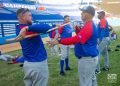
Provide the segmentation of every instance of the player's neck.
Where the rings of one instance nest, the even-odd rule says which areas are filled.
[[[19,24],[27,24],[25,21],[21,20],[19,20]]]
[[[105,19],[105,17],[103,17],[99,20]]]
[[[84,22],[85,24],[89,22],[90,21],[92,21],[92,18],[88,18],[90,19],[86,19]]]
[[[70,23],[68,21],[64,21],[64,25],[66,23]]]

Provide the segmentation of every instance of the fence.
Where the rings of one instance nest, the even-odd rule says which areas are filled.
[[[5,44],[6,43],[6,39],[16,38],[14,37],[16,37],[16,33],[15,28],[18,23],[16,20],[16,22],[10,21],[9,22],[5,21],[6,22],[0,21],[0,44]],[[44,23],[53,24],[58,23],[63,21],[61,20],[56,20],[48,21],[50,20],[45,20],[43,21],[34,21],[34,23]],[[42,34],[41,37],[45,37],[48,35],[46,34]]]

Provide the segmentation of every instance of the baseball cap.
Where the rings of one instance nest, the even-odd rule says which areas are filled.
[[[99,14],[105,15],[105,13],[102,9],[102,11],[96,12]]]
[[[80,10],[88,13],[92,15],[93,17],[95,15],[95,11],[94,7],[90,6],[86,6],[81,9]]]

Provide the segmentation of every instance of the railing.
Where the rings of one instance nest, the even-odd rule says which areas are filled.
[[[15,22],[9,21],[10,22],[4,21],[0,21],[0,44],[5,44],[7,39],[15,38],[16,37],[16,33],[15,28],[18,23],[16,20],[16,22],[14,21]],[[48,20],[44,21],[36,21],[33,23],[39,23],[43,22],[41,23],[54,24],[60,22],[62,22],[62,20],[60,20],[56,21],[58,20],[51,21]],[[45,37],[48,36],[46,35],[48,34],[44,34],[40,36]]]

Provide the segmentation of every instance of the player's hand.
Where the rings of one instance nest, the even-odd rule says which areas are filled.
[[[77,25],[74,25],[73,27],[76,32],[77,27],[76,29]]]
[[[47,41],[47,45],[50,47],[54,47],[53,46],[58,44],[60,43],[56,40],[52,40],[54,41]]]
[[[25,28],[22,28],[20,32],[19,31],[19,35],[14,39],[17,41],[21,40],[25,38],[26,32],[28,29],[28,27],[23,27]]]

